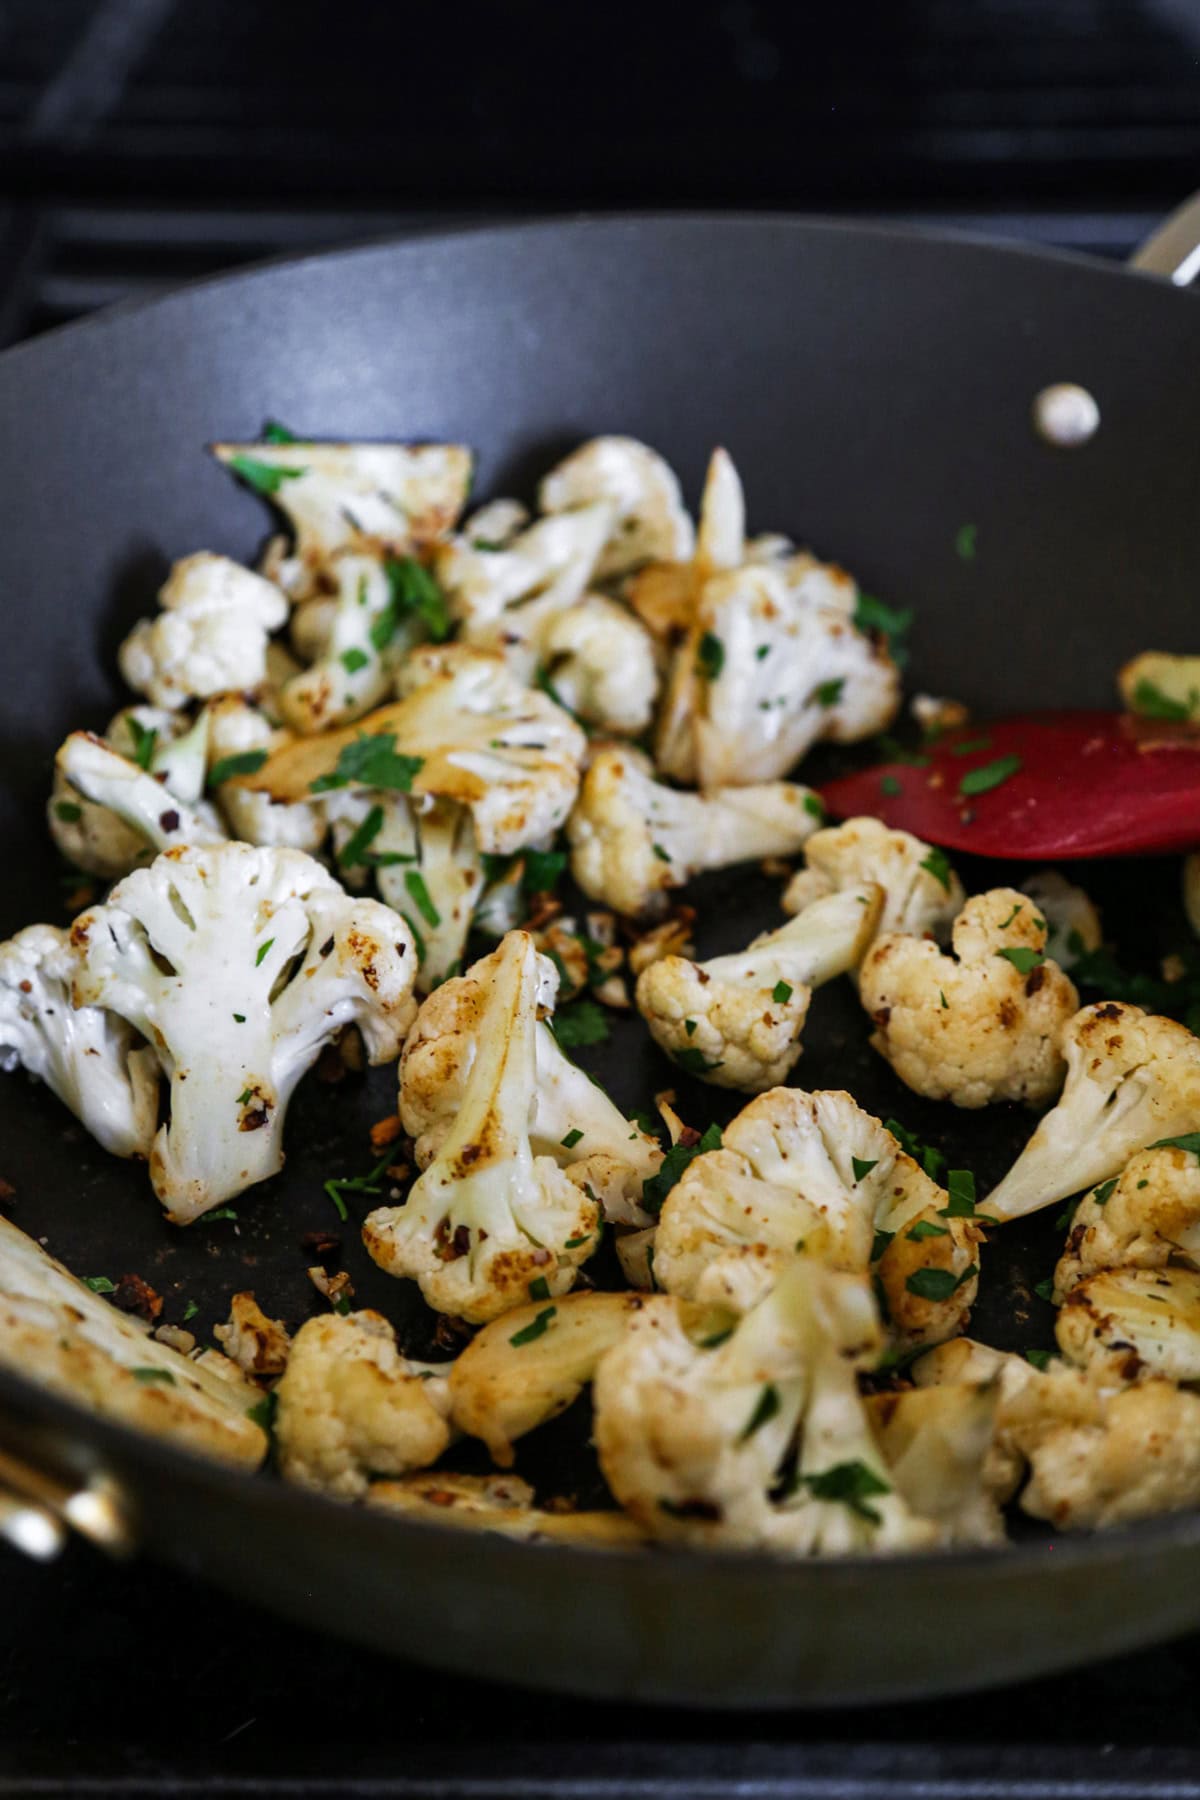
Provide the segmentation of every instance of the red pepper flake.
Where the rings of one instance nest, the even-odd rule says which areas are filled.
[[[373,1148],[379,1151],[396,1142],[402,1134],[401,1120],[397,1114],[377,1120],[370,1128],[370,1140]]]

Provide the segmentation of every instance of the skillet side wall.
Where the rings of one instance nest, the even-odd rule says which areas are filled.
[[[987,707],[1111,703],[1114,668],[1142,647],[1192,647],[1200,550],[1200,311],[1190,295],[1079,260],[787,220],[599,220],[469,233],[269,267],[78,326],[0,357],[0,475],[7,504],[0,542],[0,618],[5,626],[0,714],[0,934],[44,914],[54,866],[40,823],[53,748],[69,725],[102,725],[117,697],[113,650],[176,556],[202,546],[249,558],[263,535],[263,508],[200,454],[214,437],[253,437],[270,415],[303,435],[461,437],[481,450],[478,493],[523,490],[555,454],[598,430],[630,431],[664,450],[694,501],[711,444],[725,442],[746,479],[752,529],[781,528],[849,566],[868,590],[916,609],[912,670],[921,687]],[[150,1544],[236,1588],[350,1634],[465,1668],[573,1689],[729,1704],[784,1704],[948,1689],[1052,1667],[1185,1628],[1200,1619],[1197,1521],[1186,1519],[1055,1559],[1047,1548],[941,1564],[771,1570],[660,1559],[540,1560],[508,1545],[426,1534],[317,1507],[263,1484],[252,1489],[79,1420],[79,1441],[107,1444],[140,1498]],[[46,1135],[41,1194],[23,1193],[19,1221],[88,1274],[99,1224],[79,1220],[78,1146]],[[1102,430],[1085,450],[1055,453],[1034,437],[1028,411],[1038,388],[1065,379],[1088,385],[1101,404]],[[104,1195],[108,1238],[156,1229],[148,1196],[119,1168]],[[25,1084],[0,1081],[0,1148],[29,1129]],[[975,526],[973,559],[954,548],[962,525]]]

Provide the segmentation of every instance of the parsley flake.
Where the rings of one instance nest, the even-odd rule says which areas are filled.
[[[696,1157],[722,1148],[722,1134],[719,1126],[714,1123],[709,1125],[694,1145],[675,1144],[668,1148],[656,1173],[643,1182],[642,1203],[647,1211],[657,1214],[667,1196]]]
[[[305,467],[295,468],[279,466],[242,454],[237,454],[228,459],[227,466],[247,485],[260,494],[271,497],[277,494],[287,480],[300,478],[308,472]]]
[[[825,1471],[799,1476],[797,1484],[806,1488],[813,1499],[828,1503],[844,1504],[856,1516],[876,1525],[882,1521],[878,1510],[869,1504],[869,1500],[892,1492],[890,1485],[859,1459],[833,1465]]]
[[[441,916],[430,895],[425,879],[417,869],[406,869],[404,877],[405,886],[422,917],[431,929],[436,929],[441,923]]]
[[[949,859],[945,851],[938,847],[932,847],[918,866],[936,879],[946,892],[950,891],[952,879],[952,871]]]
[[[1045,1372],[1051,1360],[1052,1353],[1044,1349],[1027,1349],[1024,1353],[1025,1360],[1040,1372]]]
[[[1046,960],[1044,951],[1027,946],[1005,947],[996,952],[997,956],[1009,962],[1020,975],[1027,976],[1036,968],[1042,966]]]
[[[155,750],[158,736],[158,730],[144,727],[131,713],[126,720],[128,730],[133,742],[133,759],[143,771],[149,771]]]
[[[521,1347],[535,1341],[546,1333],[557,1313],[557,1308],[552,1304],[539,1312],[531,1323],[520,1330],[509,1338],[510,1346]]]
[[[792,986],[781,979],[775,985],[772,991],[772,1000],[778,1004],[786,1004],[792,996],[793,990]]]
[[[387,559],[384,570],[389,581],[394,617],[416,616],[423,622],[433,641],[442,642],[450,637],[453,626],[446,597],[431,571],[413,557]]]
[[[968,797],[995,790],[1023,768],[1022,758],[1017,753],[1009,753],[964,774],[959,783],[959,794]]]
[[[334,769],[310,782],[310,792],[321,793],[355,784],[407,793],[411,791],[413,781],[423,766],[424,758],[396,752],[394,732],[370,735],[362,734],[341,749]]]
[[[155,1383],[162,1383],[168,1385],[176,1385],[175,1376],[170,1370],[154,1367],[132,1367],[130,1372],[134,1379],[144,1384]]]
[[[930,1220],[921,1220],[917,1221],[905,1235],[911,1241],[922,1241],[929,1238],[945,1235],[949,1235],[948,1228],[937,1224]]]
[[[710,631],[706,631],[701,638],[697,647],[696,672],[703,678],[711,682],[719,678],[725,663],[725,650],[722,640]]]
[[[547,1279],[543,1276],[539,1276],[528,1283],[528,1292],[531,1299],[540,1300],[546,1300],[550,1298],[550,1291]]]
[[[275,942],[275,938],[273,937],[261,943],[257,950],[255,960],[255,966],[259,968],[269,953]]]
[[[266,763],[268,752],[264,749],[254,749],[220,758],[212,765],[207,778],[209,787],[216,787],[233,778],[256,773]]]
[[[902,794],[903,790],[902,784],[898,778],[891,774],[885,774],[880,781],[880,793],[887,797],[894,797]]]
[[[854,1179],[855,1183],[858,1183],[877,1166],[879,1159],[862,1159],[853,1155],[851,1160]]]
[[[116,1285],[107,1276],[96,1276],[84,1279],[84,1285],[96,1294],[107,1295],[116,1292]]]
[[[831,679],[819,684],[814,691],[813,697],[822,707],[829,708],[837,705],[841,699],[845,685],[845,677]]]
[[[763,1388],[756,1405],[740,1436],[739,1441],[746,1441],[778,1414],[781,1404],[778,1388],[772,1383],[767,1383]]]
[[[559,1044],[563,1049],[592,1046],[607,1041],[611,1031],[602,1007],[591,999],[578,999],[552,1015],[549,1022]]]
[[[976,557],[978,526],[973,523],[964,523],[957,531],[954,542],[955,553],[962,561],[972,561]]]
[[[353,675],[369,665],[371,660],[363,650],[355,645],[340,654],[339,660],[344,669],[348,674]]]
[[[1118,1184],[1118,1176],[1106,1181],[1094,1189],[1092,1198],[1097,1206],[1102,1208],[1107,1203]]]
[[[918,1269],[908,1277],[905,1284],[907,1291],[919,1297],[935,1302],[945,1301],[979,1272],[977,1264],[972,1264],[957,1277],[951,1270],[931,1267]]]
[[[63,822],[71,823],[76,822],[82,818],[82,808],[78,803],[60,800],[55,803],[54,809],[56,817]]]
[[[572,1128],[564,1137],[561,1141],[562,1147],[569,1149],[574,1148],[581,1140],[584,1134],[579,1128]]]

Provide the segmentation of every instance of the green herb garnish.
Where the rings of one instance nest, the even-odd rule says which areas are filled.
[[[111,1294],[116,1292],[116,1284],[105,1276],[97,1276],[84,1279],[84,1285],[96,1294],[103,1295]]]
[[[220,758],[212,765],[207,778],[209,787],[216,787],[235,777],[253,774],[263,767],[269,755],[265,749],[254,749]]]
[[[409,869],[405,871],[404,880],[406,888],[422,917],[431,929],[436,929],[441,923],[441,916],[430,895],[426,882],[418,870]]]
[[[579,1128],[572,1128],[564,1137],[561,1141],[562,1148],[573,1149],[581,1140],[584,1134]]]
[[[851,1159],[854,1181],[858,1183],[877,1166],[879,1159],[863,1159],[852,1155]]]
[[[740,1436],[739,1441],[747,1440],[779,1413],[781,1403],[779,1393],[774,1384],[768,1383],[763,1388],[757,1403],[749,1419]]]
[[[130,1372],[134,1379],[142,1383],[162,1383],[168,1385],[175,1385],[176,1381],[173,1373],[168,1370],[154,1367],[132,1367]]]
[[[133,760],[144,771],[149,771],[157,743],[158,733],[156,729],[144,727],[131,713],[126,720],[127,727],[133,743]]]
[[[265,959],[273,946],[275,941],[274,936],[261,944],[257,950],[255,960],[255,966],[259,967]]]
[[[363,650],[355,645],[340,654],[339,660],[347,674],[353,675],[369,665],[371,660]]]
[[[369,787],[410,793],[413,780],[422,768],[424,758],[396,752],[394,732],[371,735],[364,734],[342,747],[334,770],[315,779],[310,785],[310,792],[320,793],[357,783]]]
[[[694,1145],[686,1145],[681,1142],[669,1147],[658,1170],[642,1184],[642,1203],[647,1211],[657,1214],[669,1193],[696,1157],[722,1148],[722,1134],[719,1126],[714,1123],[709,1125]]]
[[[565,1049],[591,1046],[605,1042],[610,1034],[610,1027],[602,1007],[591,999],[584,998],[574,1001],[551,1016],[549,1023],[560,1046]]]
[[[546,1333],[558,1310],[553,1304],[539,1312],[531,1323],[510,1337],[509,1342],[514,1347],[521,1347],[536,1340]]]
[[[978,1273],[978,1265],[972,1264],[958,1277],[950,1270],[939,1268],[923,1268],[917,1270],[906,1279],[906,1290],[928,1301],[939,1302],[946,1300],[963,1285]]]
[[[1020,975],[1027,976],[1036,968],[1045,964],[1045,952],[1028,946],[1005,947],[996,952],[997,956],[1008,961]]]
[[[299,478],[308,472],[306,468],[291,468],[279,466],[242,454],[238,454],[229,458],[226,465],[244,482],[261,495],[271,497],[277,494],[287,480]]]
[[[857,1516],[877,1526],[881,1521],[881,1516],[868,1500],[893,1492],[889,1484],[858,1459],[834,1465],[822,1472],[798,1476],[796,1485],[807,1489],[812,1498],[823,1502],[844,1504]]]
[[[777,1004],[786,1004],[792,996],[793,990],[792,986],[781,979],[775,985],[772,991],[772,999]]]
[[[415,615],[421,619],[434,642],[443,642],[451,636],[453,625],[445,595],[430,570],[412,557],[387,559],[384,569],[390,585],[392,606],[397,616]]]
[[[390,1156],[384,1156],[367,1175],[351,1178],[330,1178],[323,1183],[323,1190],[334,1206],[342,1220],[346,1221],[349,1216],[343,1195],[348,1192],[377,1194],[382,1191],[381,1179],[391,1160]]]
[[[701,677],[711,682],[718,679],[724,666],[725,658],[725,650],[722,640],[709,630],[702,635],[697,648],[696,671]]]
[[[951,891],[952,871],[948,856],[942,848],[932,847],[919,866],[937,880],[946,892]]]
[[[1021,757],[1015,753],[1010,753],[965,773],[959,783],[959,793],[964,796],[974,796],[996,789],[1018,772],[1023,766]]]

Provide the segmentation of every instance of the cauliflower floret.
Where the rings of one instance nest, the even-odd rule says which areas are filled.
[[[402,698],[364,717],[356,726],[296,740],[277,750],[260,770],[243,778],[245,788],[290,803],[344,788],[387,788],[458,803],[470,811],[480,851],[507,855],[554,832],[563,824],[577,792],[586,739],[580,727],[545,695],[527,690],[495,655],[459,644],[418,648],[406,661],[396,682]]]
[[[1086,954],[1100,948],[1103,936],[1099,913],[1086,892],[1053,869],[1045,869],[1034,873],[1024,880],[1022,890],[1034,903],[1048,924],[1047,956],[1068,971]]]
[[[692,556],[694,541],[693,524],[683,505],[678,479],[662,457],[638,440],[622,436],[600,436],[584,443],[542,479],[537,500],[544,513],[557,514],[603,502],[610,510],[611,522],[596,571],[600,579],[618,575],[652,561],[685,561]]]
[[[1054,1299],[1058,1305],[1085,1276],[1110,1268],[1161,1269],[1174,1262],[1200,1269],[1200,1155],[1182,1144],[1152,1148],[1133,1157],[1118,1179],[1113,1177],[1085,1196],[1075,1210],[1064,1250],[1054,1274]]]
[[[111,720],[102,740],[87,733],[74,733],[59,750],[47,815],[51,838],[72,865],[112,881],[170,842],[190,841],[184,822],[200,835],[198,841],[212,841],[221,835],[214,810],[202,802],[208,729],[207,713],[203,710],[193,723],[184,715],[146,706],[125,707]],[[136,793],[138,803],[119,812],[88,798],[81,787],[72,783],[68,763],[104,784],[116,774],[118,797]],[[181,822],[168,837],[160,822],[163,813],[177,811]],[[125,770],[95,754],[97,744],[130,766]],[[151,826],[149,838],[140,827],[144,820]],[[147,783],[152,779],[157,786],[157,799]],[[170,809],[163,792],[179,805]]]
[[[536,1089],[528,1127],[534,1156],[551,1158],[575,1176],[582,1168],[594,1191],[600,1189],[607,1216],[625,1224],[646,1224],[649,1218],[638,1206],[642,1183],[656,1172],[663,1155],[655,1139],[628,1120],[590,1077],[564,1054],[543,1015],[554,1010],[559,975],[546,957],[536,957],[538,1021],[534,1029]],[[463,976],[445,982],[423,1003],[404,1046],[400,1064],[399,1112],[406,1132],[413,1138],[418,1167],[427,1167],[440,1150],[460,1110],[489,1013],[493,983],[514,940],[524,948],[525,933],[513,933],[493,954],[476,962]]]
[[[869,883],[817,900],[781,928],[757,937],[745,951],[698,963],[669,955],[650,964],[638,978],[635,1001],[657,1044],[686,1071],[714,1085],[758,1093],[783,1081],[802,1053],[801,1038],[814,988],[857,966],[874,933],[883,898],[882,889]]]
[[[211,447],[215,456],[246,484],[269,499],[287,516],[295,536],[294,556],[275,560],[293,600],[309,598],[335,556],[347,550],[375,558],[410,554],[441,539],[453,528],[469,493],[474,458],[466,447],[451,444],[339,443],[292,440],[284,443],[218,444]]]
[[[67,930],[35,923],[0,945],[0,1066],[10,1069],[19,1065],[45,1082],[103,1148],[118,1156],[148,1156],[157,1123],[159,1068],[156,1053],[113,1013],[88,1004],[75,1008],[71,989],[78,972],[78,959]]]
[[[307,618],[301,640],[313,652],[311,665],[284,684],[277,699],[283,721],[300,733],[311,734],[355,720],[387,698],[397,662],[424,634],[419,618],[412,614],[401,621],[388,570],[369,555],[342,555],[331,564],[330,577],[338,582],[339,596],[330,606],[324,601],[309,602],[305,610],[322,607],[318,638],[316,620]]]
[[[484,871],[470,815],[465,808],[443,800],[421,804],[388,791],[357,790],[331,796],[328,809],[333,820],[334,845],[340,870],[352,885],[361,881],[364,868],[371,867],[381,897],[407,920],[416,941],[419,959],[417,989],[424,994],[458,970],[478,902],[484,886]]]
[[[282,625],[288,616],[288,601],[276,586],[226,557],[200,552],[176,563],[158,597],[162,611],[155,620],[141,619],[121,646],[118,657],[121,674],[131,688],[148,696],[155,705],[174,711],[191,700],[233,690],[250,691],[261,687],[267,678],[266,657],[268,634]]]
[[[1066,1083],[1058,1104],[1045,1115],[1013,1167],[987,1198],[988,1213],[1005,1221],[1051,1205],[1118,1174],[1137,1151],[1195,1129],[1200,1119],[1200,1039],[1178,1022],[1118,1002],[1104,1002],[1078,1011],[1063,1033],[1062,1049],[1067,1061]]]
[[[687,696],[695,774],[703,788],[773,779],[785,775],[819,739],[854,743],[888,726],[900,702],[899,674],[885,648],[858,630],[842,611],[816,602],[800,587],[792,587],[780,569],[761,563],[714,576],[703,587],[690,633],[676,654],[689,684]],[[666,757],[660,741],[659,765],[682,780],[692,777],[692,758]],[[678,723],[666,726],[673,741],[679,742]]]
[[[1027,897],[1012,888],[998,888],[969,899],[953,924],[953,954],[943,953],[934,942],[903,935],[881,935],[867,953],[860,968],[860,998],[876,1027],[871,1043],[908,1087],[923,1096],[970,1109],[1009,1099],[1043,1104],[1061,1088],[1066,1066],[1059,1041],[1080,1001],[1071,980],[1045,954],[1046,924]]]
[[[105,903],[76,919],[71,936],[82,962],[74,984],[77,1004],[102,1006],[128,1020],[155,1046],[171,1083],[170,1119],[156,1134],[149,1163],[154,1190],[173,1221],[183,1224],[280,1170],[285,1113],[296,1084],[327,1042],[348,1023],[358,1025],[372,1063],[394,1059],[414,1011],[411,995],[416,959],[411,935],[401,919],[376,901],[350,899],[320,864],[299,852],[234,844],[170,851],[118,883]]]
[[[567,1543],[588,1548],[634,1548],[645,1542],[645,1535],[632,1519],[617,1510],[594,1511],[550,1510],[534,1506],[534,1489],[517,1477],[476,1476],[440,1471],[373,1483],[367,1497],[369,1504],[410,1519],[415,1518],[434,1524],[490,1532],[527,1541]]]
[[[285,846],[315,854],[321,848],[329,828],[325,810],[318,802],[277,803],[268,795],[247,790],[241,777],[260,769],[272,751],[290,741],[290,734],[275,729],[265,714],[238,694],[220,696],[208,706],[210,771],[220,809],[235,837],[258,846]]]
[[[534,1282],[548,1301],[569,1290],[579,1266],[595,1250],[600,1207],[549,1155],[536,1155],[530,1138],[537,1097],[537,1033],[541,962],[529,934],[513,932],[487,962],[490,970],[477,1017],[475,1050],[449,1130],[402,1206],[378,1208],[366,1220],[362,1236],[372,1258],[391,1274],[416,1278],[430,1306],[480,1324],[523,1302]],[[547,1321],[555,1316],[552,1303],[543,1313]]]
[[[698,795],[679,792],[653,780],[646,759],[629,749],[602,750],[592,761],[568,826],[573,877],[586,894],[629,916],[663,913],[668,893],[701,871],[772,855],[793,855],[816,828],[821,816],[820,803],[811,790],[795,784],[771,783]]]
[[[0,1216],[0,1364],[64,1396],[98,1417],[110,1419],[233,1465],[254,1469],[268,1450],[266,1434],[250,1415],[263,1394],[224,1358],[214,1355],[193,1361],[150,1334],[143,1325],[99,1296],[6,1219]]]
[[[239,1292],[232,1296],[228,1322],[214,1326],[214,1335],[228,1357],[248,1376],[268,1378],[281,1375],[287,1365],[291,1344],[290,1335],[282,1321],[268,1317],[259,1306],[253,1292]]]
[[[578,604],[553,616],[540,639],[541,663],[556,698],[576,716],[601,729],[634,737],[650,725],[659,682],[652,641],[642,624],[617,602],[599,595],[586,595]]]
[[[915,1513],[938,1522],[942,1542],[980,1544],[1004,1541],[1006,1534],[999,1502],[1007,1496],[995,1486],[992,1457],[1000,1384],[994,1376],[975,1382],[879,1393],[867,1399],[866,1407],[892,1483]]]
[[[669,1297],[651,1297],[630,1317],[621,1340],[602,1358],[595,1376],[596,1442],[603,1471],[616,1497],[653,1536],[696,1546],[762,1547],[793,1556],[896,1551],[945,1541],[940,1524],[917,1516],[893,1486],[858,1392],[856,1370],[874,1365],[882,1339],[867,1279],[831,1271],[800,1255],[783,1270],[774,1288],[732,1328],[697,1342],[690,1333],[688,1304]],[[791,1450],[796,1464],[781,1497],[777,1488]]]
[[[328,1314],[307,1321],[295,1335],[284,1374],[277,1387],[275,1433],[280,1469],[286,1479],[337,1497],[355,1499],[367,1493],[370,1475],[397,1475],[432,1464],[450,1444],[449,1395],[444,1378],[418,1373],[397,1349],[393,1327],[377,1312],[365,1310],[345,1315]]]
[[[663,1203],[655,1245],[654,1275],[659,1286],[685,1298],[732,1296],[741,1307],[799,1246],[832,1267],[860,1274],[874,1267],[895,1341],[912,1345],[945,1337],[961,1329],[975,1297],[982,1233],[966,1200],[954,1202],[897,1143],[890,1132],[843,1091],[809,1093],[781,1087],[752,1101],[724,1131],[721,1147],[696,1156]]]
[[[567,1295],[559,1301],[547,1329],[514,1345],[530,1327],[536,1327],[543,1306],[538,1300],[517,1308],[482,1328],[450,1367],[448,1376],[452,1421],[458,1429],[483,1441],[498,1466],[512,1467],[515,1441],[567,1409],[592,1379],[600,1357],[620,1338],[629,1315],[643,1303],[637,1294],[594,1292]]]
[[[55,794],[51,807],[51,831],[64,851],[68,846],[54,824],[59,821],[78,834],[70,843],[75,855],[88,858],[79,865],[107,878],[126,873],[158,852],[187,844],[212,845],[224,842],[227,836],[214,809],[205,803],[191,808],[167,789],[164,782],[132,760],[116,753],[99,737],[83,731],[72,733],[60,747],[55,760]],[[79,796],[73,805],[61,795]]]
[[[1200,1271],[1162,1266],[1156,1269],[1126,1267],[1102,1270],[1083,1279],[1067,1294],[1056,1320],[1056,1340],[1065,1357],[1077,1365],[1106,1364],[1119,1376],[1128,1380],[1145,1371],[1185,1384],[1200,1381]]]
[[[1181,719],[1200,719],[1200,655],[1182,655],[1164,652],[1146,651],[1135,657],[1118,672],[1118,685],[1125,708],[1134,713],[1145,712],[1162,714],[1164,699],[1173,718]]]
[[[796,915],[824,895],[874,881],[884,890],[884,900],[875,935],[895,933],[946,941],[966,898],[962,884],[943,853],[907,832],[891,829],[875,818],[859,817],[814,833],[804,846],[805,867],[793,876],[781,900],[785,911]]]
[[[485,551],[494,551],[504,548],[527,527],[530,521],[529,509],[521,502],[510,497],[501,497],[484,504],[461,523],[460,535],[473,548]]]

